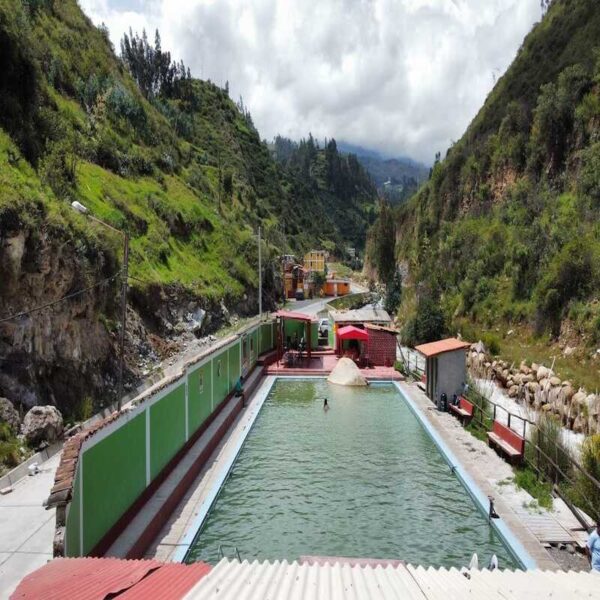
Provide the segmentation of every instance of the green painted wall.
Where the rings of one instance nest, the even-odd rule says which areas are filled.
[[[212,372],[210,360],[193,372],[188,374],[188,425],[190,437],[194,433],[211,414],[211,382]]]
[[[66,531],[65,535],[66,543],[66,555],[71,557],[80,555],[80,478],[78,473],[74,479],[73,486],[72,500],[70,505],[66,522]]]
[[[229,381],[228,392],[233,390],[240,376],[240,341],[231,347],[228,351],[229,369],[228,368],[229,377]],[[218,401],[222,400],[224,398],[218,398]]]
[[[154,479],[176,453],[185,444],[185,386],[183,382],[163,398],[150,407],[150,452],[151,478]]]
[[[297,332],[299,341],[306,336],[305,323],[304,321],[284,320],[284,343],[286,343],[287,337],[288,335],[293,342],[295,332]],[[315,350],[318,346],[318,322],[311,322],[311,348]]]
[[[143,491],[146,485],[145,469],[146,457],[145,414],[143,413],[124,424],[104,439],[84,452],[82,460],[84,505],[83,510],[83,553],[87,554],[102,538]]]
[[[259,338],[260,341],[259,346],[259,355],[273,349],[274,345],[270,342],[275,340],[273,330],[273,325],[270,323],[266,324],[261,324],[259,331],[260,331]]]
[[[217,407],[222,400],[227,396],[228,392],[227,365],[227,351],[222,351],[213,358],[212,363],[213,389],[213,409]],[[220,365],[220,372],[219,369],[219,363]]]
[[[146,413],[149,412],[150,440],[150,476],[153,480],[185,443],[185,420],[186,386],[182,377],[181,384],[137,416],[126,422],[108,436],[84,452],[80,457],[83,479],[83,554],[87,554],[100,540],[140,495],[146,487]],[[240,374],[240,340],[229,348],[218,353],[208,362],[187,374],[188,412],[188,432],[191,436],[206,420],[235,386]],[[66,524],[66,543],[68,556],[80,556],[79,474],[74,483],[73,495]],[[249,368],[253,367],[260,354],[274,347],[275,339],[274,324],[262,324],[247,335]]]

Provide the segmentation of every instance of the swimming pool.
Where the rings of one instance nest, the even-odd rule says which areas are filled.
[[[467,565],[474,551],[484,563],[495,552],[502,567],[514,567],[518,564],[446,463],[432,440],[393,385],[373,385],[366,388],[348,388],[332,385],[321,379],[303,380],[278,379],[274,384],[230,472],[190,549],[185,561],[203,560],[214,563],[220,559],[220,547],[225,555],[233,556],[236,547],[242,559],[297,559],[303,555],[318,555],[402,559],[411,563],[446,567]],[[330,410],[324,411],[322,397],[328,397]]]

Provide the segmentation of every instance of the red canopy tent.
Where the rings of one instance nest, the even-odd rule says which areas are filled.
[[[348,325],[337,330],[336,336],[337,338],[337,343],[336,343],[338,355],[341,354],[342,346],[341,342],[344,340],[356,340],[366,342],[368,342],[368,332],[365,330],[352,325]]]

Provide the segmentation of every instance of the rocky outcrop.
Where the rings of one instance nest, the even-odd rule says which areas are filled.
[[[11,402],[6,398],[0,397],[0,422],[7,423],[13,435],[19,434],[21,423],[19,414]]]
[[[328,382],[340,385],[349,386],[367,386],[367,380],[362,375],[356,364],[349,358],[344,357],[339,360],[337,364],[331,372],[327,380]]]
[[[582,387],[576,390],[569,380],[561,380],[551,368],[533,363],[529,366],[523,361],[518,367],[503,360],[491,359],[481,342],[472,346],[467,356],[467,366],[474,377],[495,380],[497,384],[506,389],[508,396],[516,401],[542,411],[556,415],[565,427],[579,433],[590,434],[600,433],[600,395],[587,393]]]
[[[30,446],[35,447],[39,446],[43,442],[53,443],[62,437],[64,429],[62,414],[53,406],[35,406],[24,417],[22,428],[22,432]]]

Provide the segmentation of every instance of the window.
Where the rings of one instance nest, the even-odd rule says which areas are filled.
[[[199,393],[202,394],[203,392],[204,387],[203,378],[203,373],[201,373],[199,374],[198,387]]]

